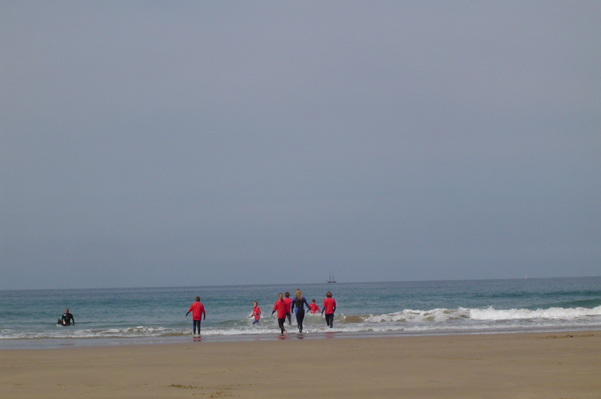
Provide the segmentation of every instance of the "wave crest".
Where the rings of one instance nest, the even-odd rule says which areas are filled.
[[[534,310],[526,309],[496,309],[492,307],[481,309],[468,309],[464,308],[450,309],[440,308],[428,310],[421,310],[407,309],[397,312],[385,314],[374,314],[359,316],[345,316],[342,321],[346,323],[359,323],[363,322],[368,323],[413,323],[434,322],[441,323],[456,320],[492,321],[511,320],[536,320],[540,319],[559,320],[571,320],[588,317],[601,316],[601,306],[593,308],[564,308],[554,307],[546,309],[538,309]]]
[[[577,308],[560,308],[556,307],[545,309],[538,309],[534,310],[524,309],[516,309],[498,310],[491,307],[484,309],[470,309],[470,318],[473,320],[479,320],[484,321],[489,320],[493,321],[498,320],[515,320],[542,319],[565,320],[575,319],[584,317],[601,316],[601,306],[592,309],[579,307]]]

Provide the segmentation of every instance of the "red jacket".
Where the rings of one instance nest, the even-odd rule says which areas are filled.
[[[332,298],[325,298],[323,303],[323,307],[325,310],[325,314],[333,314],[336,308],[336,301]]]
[[[253,307],[253,315],[255,319],[255,320],[259,320],[261,315],[261,312],[259,307],[257,306],[255,307]]]
[[[291,303],[294,301],[290,298],[288,298],[284,297],[283,299],[285,302],[287,306],[286,313],[290,313],[291,311]]]
[[[282,319],[286,317],[287,311],[289,309],[287,304],[285,300],[284,299],[280,299],[275,302],[273,310],[276,311],[277,309],[277,318]]]
[[[188,313],[192,312],[193,318],[193,320],[201,320],[203,313],[206,318],[206,313],[203,304],[199,302],[194,302],[190,307],[188,311]]]

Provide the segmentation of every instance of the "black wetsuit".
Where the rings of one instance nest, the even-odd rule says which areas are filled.
[[[296,314],[296,318],[299,331],[300,332],[302,332],[303,328],[303,323],[305,312],[303,304],[306,304],[307,308],[310,309],[310,307],[305,298],[306,297],[302,297],[301,299],[296,298],[292,301],[291,306],[291,312],[292,310],[293,312],[295,305],[297,309]]]
[[[65,313],[62,315],[61,324],[69,326],[67,325],[75,324],[74,318],[72,314],[70,313]]]

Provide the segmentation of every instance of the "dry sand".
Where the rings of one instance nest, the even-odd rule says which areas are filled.
[[[307,339],[296,339],[250,342],[192,342],[185,344],[135,345],[35,350],[0,350],[0,398],[220,398],[224,397],[263,398],[527,398],[569,399],[601,398],[601,331],[566,333],[542,333],[457,336]]]

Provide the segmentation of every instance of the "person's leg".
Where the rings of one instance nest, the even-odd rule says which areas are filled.
[[[281,330],[281,333],[284,334],[286,330],[285,330],[284,326],[285,322],[285,318],[278,318],[278,323]]]
[[[326,314],[326,320],[327,324],[331,329],[333,326],[333,321],[334,315],[333,313],[331,314]]]
[[[304,309],[299,309],[296,314],[296,318],[299,331],[300,332],[302,333],[303,327],[303,322],[305,313]]]
[[[286,317],[288,318],[288,322],[290,326],[291,324],[291,314],[290,312],[286,314]]]

